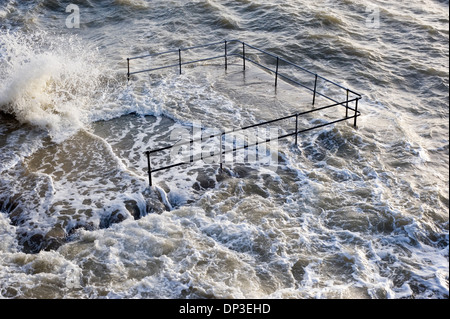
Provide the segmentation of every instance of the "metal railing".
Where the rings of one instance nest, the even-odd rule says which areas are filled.
[[[264,50],[238,40],[231,40],[211,43],[151,54],[127,58],[127,79],[130,80],[132,75],[164,69],[177,67],[179,73],[182,74],[182,66],[212,60],[223,59],[225,70],[228,70],[228,58],[234,56],[242,59],[242,65],[244,72],[246,68],[246,60],[265,70],[274,74],[274,82],[275,88],[278,84],[278,77],[312,92],[312,105],[314,106],[316,102],[316,96],[320,96],[333,102],[332,104],[316,108],[303,112],[297,112],[293,114],[275,119],[239,128],[240,129],[190,140],[184,143],[178,143],[157,149],[146,151],[148,169],[149,185],[152,186],[152,173],[183,165],[192,163],[198,160],[203,160],[218,155],[202,156],[197,156],[191,155],[189,161],[184,161],[156,168],[152,168],[150,155],[184,145],[192,145],[197,142],[203,142],[206,140],[220,137],[220,147],[218,151],[220,167],[224,164],[223,156],[228,153],[247,148],[272,141],[273,139],[258,140],[254,143],[232,148],[228,150],[223,148],[224,140],[225,136],[257,127],[295,118],[295,131],[285,133],[276,137],[278,139],[294,136],[296,146],[298,142],[298,134],[302,133],[350,119],[354,120],[353,124],[356,128],[357,118],[362,114],[358,110],[358,101],[363,97],[358,93],[306,69],[294,63],[288,61]],[[345,106],[345,117],[301,130],[298,129],[298,123],[299,117],[309,114],[338,106]],[[173,54],[176,54],[177,63],[131,72],[131,65],[130,61]],[[222,46],[223,54],[187,61],[182,61],[182,52],[198,49],[216,47]],[[280,72],[280,63],[283,63],[293,69],[311,76],[314,83],[312,87],[300,81]],[[339,101],[317,90],[318,80],[322,80],[346,94],[345,99]],[[248,50],[253,50],[274,60],[274,69],[257,61],[248,54]],[[230,53],[230,44],[234,44],[234,48],[231,51],[236,51],[236,44],[240,45],[239,52]],[[349,111],[354,113],[349,116]]]

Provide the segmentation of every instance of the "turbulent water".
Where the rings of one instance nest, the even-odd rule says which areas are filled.
[[[321,1],[117,0],[79,1],[43,0],[24,1],[0,0],[0,293],[3,298],[449,298],[449,2],[441,0],[383,1]],[[362,94],[357,129],[350,120],[301,134],[296,147],[293,137],[278,141],[272,166],[236,160],[221,171],[218,165],[197,163],[153,174],[153,187],[149,189],[145,151],[171,144],[171,132],[194,130],[197,124],[208,129],[232,129],[312,108],[308,93],[281,80],[275,92],[271,75],[248,63],[244,73],[239,59],[233,59],[225,72],[222,59],[184,68],[180,76],[177,68],[128,77],[125,58],[229,39],[239,39],[284,58]],[[328,116],[325,112],[301,120],[300,125],[321,121]],[[154,66],[159,61],[153,57],[142,65],[132,60],[132,70]],[[153,164],[162,165],[164,159],[152,158]],[[328,92],[321,82],[318,90]]]

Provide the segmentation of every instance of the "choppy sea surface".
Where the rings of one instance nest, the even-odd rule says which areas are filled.
[[[82,1],[40,0],[26,1],[0,0],[0,296],[6,298],[449,298],[449,2],[440,0],[384,1],[320,1],[118,0]],[[362,94],[356,129],[350,120],[301,134],[296,147],[291,137],[277,143],[275,167],[237,161],[221,172],[218,165],[187,165],[153,174],[153,188],[148,187],[146,150],[171,144],[171,132],[191,129],[194,122],[210,129],[234,129],[312,107],[291,84],[281,82],[274,91],[272,76],[249,63],[244,73],[239,60],[231,60],[227,72],[219,60],[184,68],[181,75],[174,69],[133,76],[128,82],[126,58],[229,39],[239,39],[288,60]],[[159,62],[154,57],[141,67],[150,67]],[[322,119],[318,117],[303,119],[302,125]]]

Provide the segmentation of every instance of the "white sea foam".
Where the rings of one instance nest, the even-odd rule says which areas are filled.
[[[1,31],[0,51],[5,63],[1,65],[0,75],[2,79],[2,85],[0,89],[0,106],[2,111],[14,115],[19,122],[29,124],[47,130],[54,141],[58,142],[62,141],[87,124],[97,108],[101,108],[103,103],[107,104],[109,96],[104,91],[108,89],[107,80],[104,76],[106,69],[101,63],[101,59],[94,49],[90,50],[85,47],[81,41],[75,38],[64,38],[41,32],[26,34],[19,31],[15,32]]]
[[[5,214],[1,213],[0,214],[0,252],[3,253],[8,253],[15,252],[19,250],[19,246],[15,237],[15,231],[16,231],[14,226],[10,224],[10,220],[7,218]]]

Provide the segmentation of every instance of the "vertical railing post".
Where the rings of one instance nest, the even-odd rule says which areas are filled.
[[[152,187],[152,181],[151,170],[150,155],[150,151],[146,151],[147,158],[148,172],[149,182],[149,186]]]
[[[227,70],[227,42],[225,39],[225,70]]]
[[[296,113],[295,119],[296,117],[295,128],[295,144],[297,147],[298,141],[298,113]]]
[[[275,80],[275,87],[277,87],[278,70],[279,68],[279,57],[277,57],[276,64]]]
[[[245,65],[245,61],[246,57],[245,56],[245,44],[243,41],[242,45],[243,53],[243,69],[244,71],[246,67]]]
[[[354,123],[354,127],[358,126],[357,125],[357,115],[358,103],[359,99],[357,98],[355,101],[355,108]]]
[[[349,93],[349,89],[347,89],[346,92],[346,117],[348,117],[348,109]]]
[[[258,126],[256,129],[256,136],[255,141],[256,139],[255,148],[255,161],[256,159],[257,157],[259,161],[260,156],[259,155],[259,135],[260,131]]]
[[[131,59],[127,58],[127,70],[128,68],[127,77],[128,82],[130,79],[130,60]]]
[[[220,156],[219,160],[220,164],[220,169],[222,172],[223,168],[223,141],[224,133],[222,133],[220,137],[220,147],[219,145],[220,151]]]
[[[313,99],[312,103],[313,107],[315,103],[316,90],[317,86],[317,80],[318,76],[319,75],[315,74],[315,80],[314,84]]]
[[[179,72],[181,75],[182,71],[182,67],[181,56],[181,49],[179,49]]]

